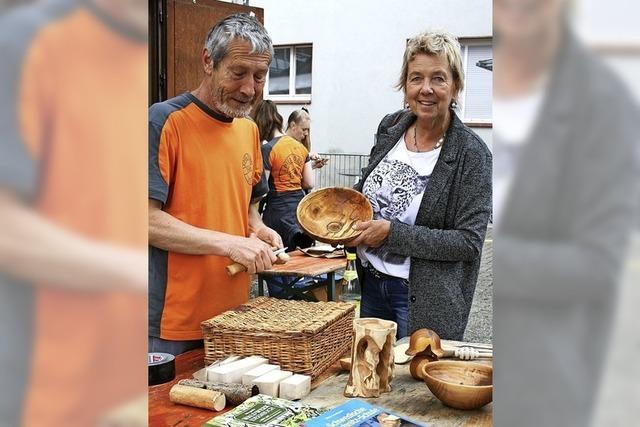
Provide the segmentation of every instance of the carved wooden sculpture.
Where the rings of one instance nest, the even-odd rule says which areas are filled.
[[[378,397],[381,393],[391,391],[390,382],[393,377],[394,362],[393,349],[397,327],[395,322],[372,318],[354,319],[354,337],[352,347],[352,364],[349,378],[344,393],[348,397]]]

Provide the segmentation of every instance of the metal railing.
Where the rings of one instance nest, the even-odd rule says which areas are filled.
[[[360,178],[362,168],[367,167],[369,155],[356,154],[318,153],[321,157],[330,159],[324,167],[315,170],[315,189],[335,186],[348,187],[352,187]]]

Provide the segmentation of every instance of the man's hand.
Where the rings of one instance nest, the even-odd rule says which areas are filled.
[[[388,238],[390,231],[390,221],[386,220],[373,220],[360,222],[354,225],[354,230],[362,230],[361,234],[349,241],[345,242],[345,246],[354,247],[362,244],[374,248],[381,246]]]
[[[319,155],[315,153],[311,153],[309,156],[312,161],[312,169],[318,169],[323,167],[329,160],[329,158],[323,158],[319,156]]]
[[[230,241],[227,256],[235,262],[239,263],[245,266],[249,274],[255,274],[271,268],[276,259],[271,246],[260,239],[255,234],[251,234],[249,238],[239,237],[233,237]]]
[[[256,237],[264,242],[270,244],[272,248],[278,249],[283,247],[283,243],[280,235],[272,229],[268,227],[264,226],[259,229],[255,232]]]

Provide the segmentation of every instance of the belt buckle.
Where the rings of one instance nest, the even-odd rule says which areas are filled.
[[[370,264],[367,267],[372,276],[373,276],[378,279],[382,279],[383,277],[381,272],[380,272],[376,269]]]

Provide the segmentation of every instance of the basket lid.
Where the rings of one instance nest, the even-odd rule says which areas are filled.
[[[256,332],[288,332],[313,334],[324,329],[329,325],[346,315],[355,309],[354,304],[341,302],[314,302],[286,300],[264,297],[259,297],[205,321],[200,325],[204,328],[229,329]]]

